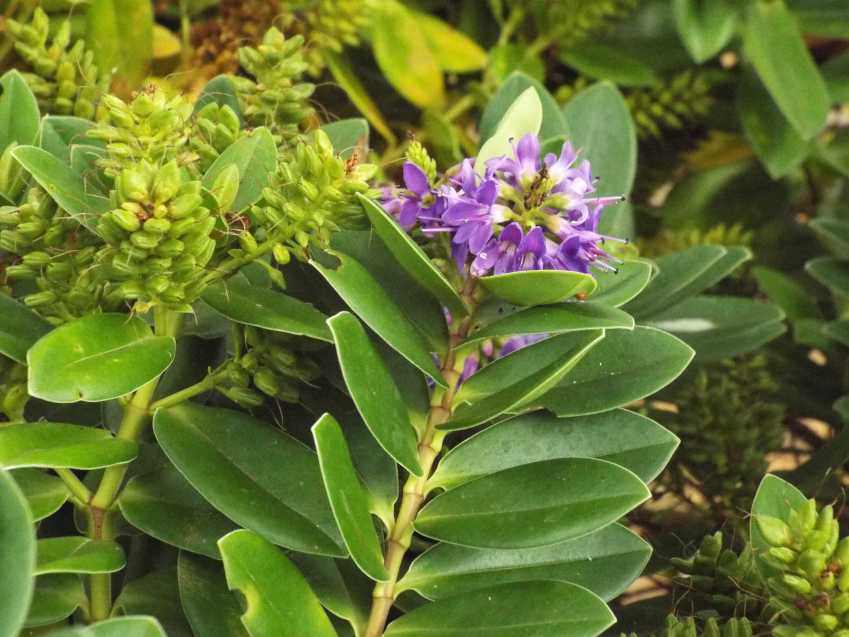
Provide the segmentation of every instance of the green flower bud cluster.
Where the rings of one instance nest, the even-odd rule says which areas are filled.
[[[676,75],[670,80],[651,87],[634,89],[625,97],[637,127],[638,135],[641,139],[663,137],[665,131],[680,130],[693,125],[703,118],[710,110],[714,101],[711,93],[714,83],[713,79],[706,73],[695,70],[687,70]]]
[[[767,587],[773,604],[781,610],[776,616],[779,623],[772,628],[774,637],[816,637],[820,635],[849,636],[849,537],[839,538],[839,526],[830,505],[818,510],[814,500],[810,500],[789,514],[787,521],[770,516],[756,516],[755,521],[759,531],[771,547],[759,556],[770,566],[776,570],[776,574],[767,578]]]
[[[11,422],[23,420],[23,412],[29,397],[27,390],[27,367],[8,358],[0,356],[0,414],[4,415]]]
[[[261,231],[261,241],[275,241],[273,254],[278,263],[285,264],[293,252],[297,258],[305,259],[308,246],[326,247],[333,232],[343,228],[359,227],[365,216],[356,197],[357,192],[373,197],[379,194],[368,184],[376,169],[374,165],[359,164],[354,160],[347,161],[336,155],[329,139],[322,130],[313,132],[313,140],[297,143],[286,161],[281,161],[269,187],[265,188],[261,200],[250,210],[255,224]]]
[[[415,164],[421,168],[432,182],[437,180],[437,167],[436,162],[429,154],[426,148],[420,142],[413,140],[406,149],[406,156],[407,160]]]
[[[210,102],[197,113],[192,126],[192,131],[189,138],[189,146],[198,158],[196,166],[201,175],[205,172],[225,149],[237,140],[242,133],[238,116],[229,106],[219,104],[215,102]]]
[[[641,256],[656,257],[702,245],[741,246],[751,247],[754,237],[754,232],[745,228],[741,223],[730,224],[720,223],[705,231],[696,228],[679,230],[663,229],[655,236],[638,242]]]
[[[319,377],[320,371],[317,363],[298,351],[296,339],[287,335],[263,330],[246,325],[240,332],[241,341],[233,359],[227,362],[216,375],[215,389],[243,407],[255,407],[261,405],[266,396],[290,403],[298,403],[300,396],[299,383],[310,383]]]
[[[23,74],[25,79],[38,100],[42,112],[93,119],[98,100],[109,84],[109,76],[99,71],[93,60],[93,53],[87,50],[83,41],[78,40],[71,44],[71,26],[69,21],[63,22],[53,37],[49,38],[49,18],[42,8],[36,7],[30,24],[23,24],[13,20],[6,21],[7,29],[15,41],[15,50],[35,72]]]
[[[563,48],[573,48],[579,43],[591,37],[605,33],[619,21],[627,17],[637,7],[637,0],[597,0],[588,3],[581,0],[524,0],[518,3],[529,8],[540,34],[546,34],[553,39],[557,39]]]
[[[659,631],[652,633],[652,637],[753,637],[753,626],[745,619],[731,619],[721,624],[715,617],[708,617],[700,627],[695,618],[691,617],[682,620],[670,614],[666,619],[664,627]],[[629,637],[637,637],[633,632]]]
[[[266,32],[260,45],[256,47],[241,47],[238,54],[241,67],[255,79],[235,75],[231,78],[237,90],[244,118],[252,126],[268,126],[279,139],[288,139],[299,134],[301,123],[315,112],[308,102],[315,89],[313,84],[299,81],[308,66],[303,57],[303,37],[295,36],[287,39],[280,31],[273,27]]]

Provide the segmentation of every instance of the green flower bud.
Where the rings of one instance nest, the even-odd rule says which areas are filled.
[[[158,170],[154,179],[153,188],[154,202],[158,203],[162,203],[171,199],[176,195],[182,183],[180,170],[177,164],[176,160],[171,160]]]
[[[30,307],[38,307],[54,303],[59,299],[55,293],[55,292],[48,290],[43,291],[25,296],[23,300],[25,304]]]
[[[810,582],[804,578],[788,574],[781,576],[780,581],[797,593],[805,595],[810,593],[812,589]]]
[[[254,254],[258,249],[258,245],[256,240],[253,235],[249,232],[244,232],[239,235],[239,243],[241,247],[246,253],[250,254]]]
[[[238,387],[233,387],[225,390],[221,390],[226,397],[243,407],[248,408],[258,407],[262,405],[264,401],[263,397],[256,392],[249,389]]]
[[[255,386],[268,396],[275,397],[280,390],[280,384],[275,373],[266,367],[259,367],[255,373],[253,378]]]
[[[51,259],[47,253],[40,251],[35,251],[24,255],[22,259],[23,263],[29,266],[38,267],[42,267],[48,264]]]
[[[146,250],[152,250],[160,243],[161,237],[158,235],[143,231],[139,231],[130,235],[130,240],[134,246]]]
[[[149,233],[161,235],[167,233],[170,229],[171,223],[166,219],[149,218],[144,224],[144,230]]]
[[[814,625],[820,630],[827,632],[830,632],[836,628],[839,624],[839,619],[833,615],[829,614],[818,614],[813,619]]]
[[[814,579],[818,578],[826,566],[826,556],[819,552],[810,550],[805,550],[799,557],[798,565],[810,578]]]
[[[830,610],[837,615],[842,615],[848,611],[849,611],[849,593],[843,593],[838,594],[831,599]]]
[[[136,214],[122,208],[118,208],[109,212],[109,219],[122,229],[130,233],[135,232],[141,228],[141,222]]]
[[[211,189],[212,194],[214,195],[221,211],[229,211],[234,201],[239,190],[240,176],[237,164],[230,164],[216,178]]]
[[[273,246],[272,251],[275,261],[281,265],[285,265],[291,261],[291,255],[288,249],[282,244],[278,243]]]
[[[797,556],[796,552],[789,548],[783,547],[773,547],[768,550],[768,555],[778,560],[784,564],[790,564],[794,562]]]
[[[169,210],[171,216],[176,219],[181,219],[188,216],[197,208],[201,206],[202,202],[202,197],[197,194],[184,194],[179,196],[171,202]]]
[[[120,192],[123,198],[129,200],[139,202],[145,202],[148,198],[148,192],[150,185],[149,171],[142,168],[127,168],[120,176]]]
[[[793,542],[793,538],[790,527],[781,519],[770,516],[758,515],[755,519],[758,528],[768,543],[774,546],[783,546],[787,547],[791,546]]]

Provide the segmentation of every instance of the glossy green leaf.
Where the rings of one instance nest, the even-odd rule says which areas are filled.
[[[242,621],[252,637],[336,637],[336,633],[315,595],[301,573],[281,551],[251,531],[239,530],[224,537],[219,542],[229,588],[240,591],[245,597],[247,604],[246,612],[242,615]]]
[[[215,103],[221,106],[228,106],[239,118],[240,122],[244,122],[236,89],[230,77],[226,75],[218,75],[205,84],[196,101],[194,107],[194,114],[196,114],[209,103]]]
[[[531,462],[573,457],[596,458],[615,463],[633,472],[647,483],[656,478],[666,465],[679,443],[676,436],[649,418],[629,411],[619,409],[588,416],[569,418],[560,418],[546,411],[532,412],[499,422],[477,433],[450,450],[442,459],[428,483],[428,489],[448,489],[492,473]]]
[[[115,438],[109,430],[79,425],[39,421],[30,423],[19,423],[0,427],[0,466],[7,468],[34,467],[92,469],[127,463],[133,460],[138,452],[137,442]]]
[[[82,144],[88,146],[99,143],[97,141],[86,136],[87,131],[94,127],[94,123],[89,120],[77,117],[67,116],[48,115],[42,120],[40,147],[45,150],[66,164],[70,163],[72,146]]]
[[[4,294],[0,296],[0,347],[0,353],[20,363],[26,363],[26,352],[36,341],[52,329],[52,326],[33,311],[17,301],[10,296]]]
[[[240,179],[238,191],[229,209],[236,212],[244,211],[259,200],[263,190],[268,184],[277,167],[277,148],[271,133],[266,127],[260,127],[228,146],[207,170],[203,176],[202,185],[211,190],[216,180],[223,171],[233,165],[238,168]]]
[[[591,294],[596,288],[596,281],[590,274],[561,270],[529,270],[482,277],[479,280],[484,289],[498,298],[521,306],[546,305],[565,301],[579,294]]]
[[[452,418],[440,429],[457,430],[476,426],[504,413],[520,409],[536,400],[551,388],[571,370],[604,338],[604,331],[593,330],[559,335],[523,348],[493,362],[464,382],[454,401],[455,408]]]
[[[583,536],[604,527],[620,518],[650,496],[648,489],[636,475],[620,466],[603,460],[584,458],[563,458],[519,465],[470,481],[439,495],[426,504],[417,517],[415,527],[418,532],[426,536],[453,544],[482,548],[526,548],[544,546]]]
[[[474,72],[483,68],[487,62],[487,54],[476,42],[444,21],[430,14],[422,12],[413,12],[416,21],[423,33],[432,53],[441,69],[447,72],[460,73]]]
[[[0,634],[14,636],[23,625],[33,593],[33,577],[36,559],[35,534],[33,528],[33,521],[23,494],[8,471],[0,470],[0,572],[4,573],[0,580]]]
[[[589,352],[557,386],[536,402],[560,416],[574,416],[597,413],[625,405],[654,393],[674,380],[687,366],[694,356],[694,350],[675,336],[653,328],[639,326],[632,331],[617,330],[609,332],[601,342]]]
[[[540,131],[543,119],[543,107],[538,93],[534,86],[529,86],[509,106],[495,128],[491,136],[485,139],[478,153],[475,163],[475,170],[482,175],[485,170],[487,161],[495,157],[513,155],[513,144],[528,134],[537,135]]]
[[[782,272],[762,266],[758,266],[752,269],[752,274],[757,282],[760,289],[766,294],[770,301],[779,306],[790,321],[794,321],[809,318],[820,318],[821,314],[815,298],[807,288]]]
[[[95,402],[113,399],[130,393],[157,377],[168,368],[173,361],[176,347],[174,338],[169,336],[155,336],[141,317],[107,313],[90,315],[63,325],[55,329],[34,344],[27,354],[29,369],[29,391],[31,395],[52,402],[65,403],[78,401]]]
[[[345,382],[358,410],[369,430],[384,450],[401,465],[416,475],[422,475],[422,470],[418,461],[417,440],[406,406],[396,384],[360,322],[349,312],[341,312],[327,321],[335,341],[337,353]]]
[[[364,118],[350,118],[322,124],[321,129],[327,134],[336,153],[346,159],[350,158],[356,150],[367,152],[369,144],[369,124]]]
[[[376,233],[404,270],[452,312],[459,315],[467,314],[468,310],[452,285],[434,265],[431,260],[390,215],[379,204],[359,194],[359,199]]]
[[[314,260],[311,262],[355,313],[388,344],[424,373],[428,374],[438,384],[444,385],[444,381],[430,354],[429,347],[423,336],[410,323],[398,319],[404,314],[380,284],[359,261],[348,255],[332,250],[331,255],[340,261],[336,267],[326,266]]]
[[[167,637],[163,627],[155,617],[145,616],[128,616],[124,617],[117,617],[98,622],[85,628],[90,632],[92,637]]]
[[[37,561],[35,575],[59,573],[111,573],[125,568],[126,560],[123,548],[117,543],[111,540],[92,540],[86,537],[77,536],[57,537],[37,540]]]
[[[338,560],[299,553],[291,553],[287,556],[293,561],[309,584],[322,605],[330,613],[348,622],[353,628],[356,635],[362,635],[367,621],[373,597],[374,581],[365,576],[351,560]],[[351,634],[340,630],[340,637]],[[335,623],[338,630],[340,624]]]
[[[832,257],[819,257],[808,261],[805,265],[805,269],[813,278],[836,294],[844,296],[849,296],[849,261],[844,260]]]
[[[34,522],[37,522],[55,513],[69,499],[70,493],[64,483],[57,477],[46,472],[30,468],[22,468],[10,472],[26,500]]]
[[[786,331],[783,321],[784,315],[779,307],[747,298],[702,295],[689,299],[667,311],[654,316],[649,324],[674,334],[696,350],[697,361],[702,362],[734,356],[755,350]]]
[[[656,83],[659,79],[653,68],[646,62],[635,57],[628,52],[620,49],[615,46],[591,41],[581,42],[580,47],[571,47],[562,51],[560,57],[563,62],[580,73],[594,79],[607,80],[621,86],[648,86]]]
[[[545,637],[550,635],[560,637],[596,637],[615,622],[615,617],[600,598],[582,587],[562,582],[524,582],[490,588],[431,603],[420,607],[392,622],[385,633],[386,637],[468,637],[475,635],[491,637]]]
[[[383,552],[370,511],[369,496],[357,474],[341,427],[330,414],[324,414],[313,427],[312,431],[326,491],[338,526],[345,544],[358,567],[372,579],[382,581],[388,579],[388,573],[383,564]]]
[[[219,560],[217,541],[226,534],[235,529],[236,525],[225,517],[204,500],[175,468],[169,467],[133,477],[122,491],[118,502],[122,515],[130,524],[158,540],[185,550]]]
[[[34,144],[38,139],[40,124],[40,115],[37,101],[25,80],[17,70],[12,69],[6,72],[0,79],[0,86],[2,90],[0,94],[0,153],[11,144],[26,145]]]
[[[791,512],[806,503],[806,496],[790,483],[772,474],[768,474],[763,479],[760,484],[753,500],[749,525],[751,544],[756,557],[766,551],[772,546],[764,537],[758,524],[758,517],[766,517],[775,518],[787,522]],[[763,575],[768,576],[776,573],[775,569],[761,560],[756,558],[756,564]]]
[[[150,615],[155,617],[161,624],[169,637],[194,637],[182,610],[177,583],[177,571],[175,566],[161,568],[125,583],[120,594],[113,604],[113,615]]]
[[[88,49],[93,52],[95,62],[100,69],[114,69],[116,74],[113,84],[126,91],[139,87],[149,72],[153,54],[153,34],[154,18],[152,5],[145,0],[93,0],[86,13],[86,42]]]
[[[644,288],[648,285],[653,273],[653,268],[651,262],[640,260],[625,260],[618,268],[617,272],[600,272],[594,274],[597,284],[596,290],[591,297],[592,302],[608,305],[612,307],[620,307],[640,294]]]
[[[242,611],[235,595],[228,589],[221,562],[214,561],[189,553],[181,552],[178,561],[178,580],[181,604],[193,631],[197,637],[249,637],[240,618]]]
[[[702,63],[716,55],[729,41],[734,34],[737,21],[738,8],[728,0],[673,0],[673,9],[677,29],[682,41],[693,59],[698,63]]]
[[[760,78],[782,112],[803,139],[810,139],[823,129],[831,103],[826,86],[816,66],[795,20],[783,2],[754,2],[749,6],[743,37],[745,55],[755,68]]]
[[[218,510],[241,526],[252,529],[279,545],[305,552],[336,556],[345,555],[321,481],[320,471],[315,453],[298,441],[275,428],[239,412],[185,403],[179,406],[159,411],[154,415],[154,432],[163,451],[197,491]]]
[[[542,120],[538,131],[540,139],[545,140],[560,136],[569,136],[568,125],[558,103],[542,83],[521,72],[514,72],[503,82],[496,93],[487,104],[479,122],[480,139],[485,141],[493,136],[497,127],[512,104],[529,88],[534,88],[540,101],[542,109]]]
[[[245,278],[235,277],[229,280],[209,286],[202,295],[203,300],[218,313],[235,322],[259,327],[268,330],[304,336],[330,342],[332,338],[326,325],[326,316],[310,304],[271,289],[251,284]]]
[[[415,559],[410,568],[399,583],[398,591],[415,590],[429,599],[436,600],[464,595],[469,592],[501,584],[538,580],[569,582],[586,588],[605,600],[616,598],[641,574],[651,554],[651,546],[634,533],[619,524],[611,524],[589,535],[544,547],[505,550],[477,549],[441,543],[433,547]]]
[[[35,588],[27,616],[25,626],[34,627],[51,625],[70,617],[78,608],[86,606],[87,602],[81,579],[77,574],[55,574],[41,576],[35,579]]]

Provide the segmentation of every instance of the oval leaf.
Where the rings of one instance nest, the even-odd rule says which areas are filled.
[[[762,480],[754,497],[749,524],[751,543],[756,557],[773,546],[764,538],[757,521],[760,516],[775,518],[788,523],[790,513],[805,504],[807,498],[798,488],[786,481],[772,474],[768,474]],[[776,574],[776,570],[768,564],[757,558],[756,563],[762,574],[769,576]]]
[[[535,87],[531,86],[522,91],[509,106],[495,128],[492,134],[482,145],[476,158],[475,169],[479,174],[483,174],[488,160],[500,156],[513,156],[513,144],[527,134],[538,135],[543,119],[542,103]]]
[[[674,0],[672,5],[677,29],[682,41],[693,59],[698,63],[702,63],[714,56],[725,46],[734,34],[737,18],[738,9],[733,3],[726,0]]]
[[[0,153],[11,144],[30,145],[37,142],[40,125],[40,115],[37,101],[25,80],[19,72],[13,69],[6,72],[0,79],[0,86],[2,90],[0,94]]]
[[[125,568],[126,560],[123,548],[117,543],[111,540],[92,540],[85,537],[71,536],[42,539],[37,542],[37,561],[35,575],[58,573],[112,573]]]
[[[541,140],[546,140],[560,136],[569,137],[568,126],[557,101],[548,91],[543,84],[523,72],[513,72],[501,85],[496,93],[487,104],[479,122],[480,139],[484,141],[492,137],[506,113],[519,97],[525,93],[528,88],[534,88],[540,101],[542,110],[541,123],[537,131],[525,131],[538,133]],[[526,58],[525,51],[519,50],[519,57]]]
[[[241,611],[237,598],[228,588],[221,563],[181,551],[178,561],[178,584],[183,609],[194,633],[203,637],[249,637],[240,619]],[[218,554],[217,545],[214,552]]]
[[[595,274],[597,287],[591,298],[593,302],[608,305],[614,307],[620,307],[640,294],[652,278],[653,268],[650,262],[639,260],[625,260],[618,268],[618,272],[600,272]]]
[[[26,353],[34,343],[52,329],[51,325],[30,309],[5,294],[0,294],[0,337],[0,353],[20,363],[26,364]]]
[[[46,472],[35,469],[26,468],[10,471],[26,500],[34,521],[37,522],[53,514],[66,502],[70,495],[68,488],[59,478]]]
[[[596,289],[596,281],[590,274],[559,270],[533,270],[481,277],[480,282],[487,291],[496,297],[514,304],[525,306],[545,305],[563,302],[579,294],[590,294]]]
[[[74,574],[44,575],[35,579],[35,588],[26,621],[26,627],[36,627],[54,624],[69,617],[79,608],[87,605],[87,601],[80,577]]]
[[[128,463],[137,457],[138,447],[136,442],[115,438],[109,430],[79,425],[38,421],[38,422],[13,424],[0,428],[0,466],[8,468],[23,467],[34,467],[92,469]]]
[[[36,560],[36,545],[32,519],[28,509],[26,500],[9,472],[0,469],[0,572],[4,573],[0,581],[0,635],[16,635],[23,626],[33,593],[33,577]]]
[[[116,74],[115,85],[124,92],[137,88],[148,74],[153,55],[153,31],[154,19],[152,5],[146,0],[93,0],[86,13],[86,43],[94,56],[94,61],[100,69],[114,70]]]
[[[258,201],[271,176],[277,170],[277,149],[273,137],[267,128],[260,127],[227,147],[217,158],[203,176],[202,183],[205,188],[211,189],[219,175],[231,165],[237,166],[240,178],[238,191],[230,207],[231,211],[243,211]]]

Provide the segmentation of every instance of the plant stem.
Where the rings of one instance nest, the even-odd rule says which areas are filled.
[[[205,378],[195,384],[155,401],[149,406],[148,411],[152,413],[160,409],[164,409],[184,402],[193,397],[200,394],[213,389],[215,382],[215,374],[208,374]]]
[[[58,476],[65,484],[73,496],[80,501],[83,506],[87,505],[92,495],[90,491],[71,470],[63,468],[54,469]]]

